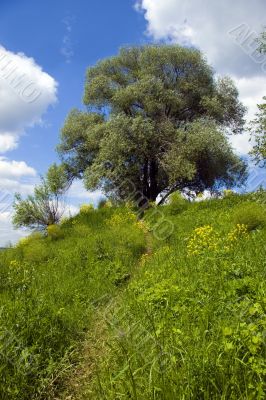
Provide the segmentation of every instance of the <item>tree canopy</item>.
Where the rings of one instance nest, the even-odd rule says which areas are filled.
[[[245,109],[238,99],[238,93],[231,79],[227,77],[216,79],[213,71],[199,50],[178,46],[151,46],[123,48],[118,55],[99,62],[93,67],[88,69],[85,88],[84,103],[87,108],[86,112],[75,110],[71,111],[61,132],[61,140],[58,150],[67,169],[69,178],[83,178],[88,189],[100,189],[121,199],[127,198],[132,191],[139,197],[139,193],[148,200],[155,200],[159,193],[165,191],[169,193],[175,188],[189,187],[195,190],[211,189],[220,185],[230,186],[242,183],[245,178],[245,165],[232,151],[227,138],[227,133],[241,133],[243,128]]]
[[[59,165],[53,164],[49,169],[46,176],[41,179],[41,184],[35,187],[33,195],[29,195],[26,199],[22,199],[21,195],[17,194],[15,195],[13,223],[15,227],[27,227],[33,229],[40,229],[59,222],[64,212],[63,197],[69,186],[68,176],[63,165]]]

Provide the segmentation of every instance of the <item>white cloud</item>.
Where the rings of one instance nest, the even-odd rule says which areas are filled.
[[[36,176],[36,172],[33,168],[28,166],[24,161],[10,161],[6,158],[2,157],[0,157],[0,178],[10,178],[8,177],[16,178],[24,176]]]
[[[30,167],[23,161],[11,161],[4,157],[0,157],[0,212],[1,210],[1,204],[3,203],[3,199],[7,197],[7,195],[12,196],[15,192],[19,192],[22,194],[29,194],[33,192],[34,185],[38,182],[39,178],[37,177],[37,173],[34,168]]]
[[[239,95],[242,102],[247,108],[247,112],[246,119],[248,121],[252,120],[257,111],[257,104],[261,103],[261,98],[265,95],[266,91],[266,74],[265,76],[243,77],[233,77],[239,91]],[[254,144],[254,141],[248,132],[240,135],[235,135],[230,137],[230,141],[235,149],[239,154],[247,154],[252,148]]]
[[[72,217],[79,213],[79,207],[76,206],[72,204],[67,203],[63,206],[62,204],[63,213],[63,217],[69,218],[67,217]]]
[[[12,225],[10,218],[10,216],[0,212],[0,247],[4,247],[11,242],[11,243],[15,243],[20,239],[28,234],[28,232],[22,229],[19,229],[15,230]]]
[[[41,118],[47,109],[49,105],[56,103],[57,82],[41,68],[33,59],[28,57],[22,53],[13,53],[0,46],[0,154],[13,149],[17,146],[18,138],[24,133],[25,129],[41,122]]]
[[[0,154],[12,150],[18,146],[20,136],[24,134],[27,128],[42,123],[42,116],[46,111],[48,107],[56,102],[57,98],[57,83],[50,75],[43,71],[41,67],[37,65],[34,59],[28,57],[22,53],[13,53],[0,45]],[[23,230],[15,231],[12,226],[11,219],[13,196],[14,192],[19,192],[23,195],[27,195],[33,192],[34,186],[38,180],[36,171],[25,162],[12,160],[0,156],[0,246],[10,240],[14,240],[25,234]]]
[[[0,152],[4,153],[5,152],[15,149],[17,146],[17,138],[15,134],[11,135],[12,134],[8,134],[2,133],[4,134],[0,134]]]
[[[12,218],[12,211],[13,197],[15,192],[19,192],[23,195],[31,194],[38,179],[36,171],[31,167],[27,165],[24,161],[17,161],[9,160],[4,157],[0,157],[0,247],[5,245],[9,241],[15,242],[26,233],[22,230],[14,230],[11,220]]]
[[[254,116],[257,111],[257,104],[261,103],[263,98],[266,94],[266,74],[262,76],[245,77],[245,76],[241,77],[235,76],[233,78],[238,88],[239,92],[240,98],[244,105],[248,108],[248,112],[246,116],[247,120],[251,120]]]
[[[210,62],[223,73],[234,73],[238,72],[247,75],[257,74],[260,70],[260,66],[253,61],[236,41],[232,30],[237,27],[243,24],[250,28],[250,32],[246,31],[241,32],[244,34],[255,32],[259,33],[263,27],[263,21],[262,17],[265,13],[265,0],[254,0],[251,2],[247,0],[235,0],[234,2],[227,0],[218,2],[211,0],[191,0],[187,1],[179,0],[142,0],[138,2],[138,9],[143,11],[148,24],[147,31],[155,40],[167,39],[181,43],[188,42],[202,49],[207,56]],[[256,44],[249,42],[249,50],[252,51],[251,47]],[[254,35],[250,37],[254,40]]]
[[[255,0],[251,2],[247,0],[226,0],[218,2],[211,0],[139,0],[136,5],[137,11],[142,11],[147,22],[147,34],[157,41],[164,40],[185,45],[192,45],[201,49],[218,74],[228,74],[233,77],[239,90],[240,99],[248,108],[247,121],[253,118],[258,106],[265,94],[266,82],[266,56],[258,56],[255,39],[263,29],[263,22],[262,17],[265,13],[265,0]],[[242,154],[248,152],[252,145],[249,141],[249,134],[232,137],[232,142],[237,151]]]
[[[81,180],[77,180],[75,181],[74,181],[67,195],[71,200],[73,202],[74,198],[78,204],[79,206],[83,203],[89,203],[94,205],[96,207],[100,199],[104,197],[103,193],[99,190],[94,191],[90,191],[86,190]]]

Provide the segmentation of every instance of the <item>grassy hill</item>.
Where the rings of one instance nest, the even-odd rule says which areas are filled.
[[[0,318],[1,336],[1,366],[0,399],[26,399],[146,399],[265,399],[266,356],[265,343],[266,322],[265,193],[241,196],[231,195],[222,200],[214,200],[192,203],[176,198],[171,205],[160,208],[160,215],[152,207],[140,222],[129,208],[104,208],[97,210],[84,207],[78,216],[49,229],[46,238],[37,233],[22,241],[14,248],[1,252],[0,260],[1,310]],[[163,240],[158,227],[164,225],[170,234]]]

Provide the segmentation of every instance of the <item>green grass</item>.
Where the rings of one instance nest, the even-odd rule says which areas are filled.
[[[28,399],[55,398],[55,393],[61,392],[61,398],[118,400],[122,399],[149,400],[266,399],[266,351],[265,347],[266,319],[265,246],[266,232],[265,225],[256,223],[258,228],[250,231],[236,225],[235,216],[244,213],[247,203],[251,220],[250,204],[259,205],[261,213],[256,211],[256,219],[266,211],[262,195],[231,196],[221,200],[211,200],[175,208],[168,206],[162,207],[164,218],[175,227],[170,236],[164,240],[159,240],[156,231],[157,216],[153,208],[146,213],[145,220],[150,227],[155,227],[154,235],[145,233],[135,222],[126,209],[103,208],[97,211],[88,211],[64,223],[60,231],[47,238],[34,237],[21,245],[3,252],[0,257],[1,291],[1,370],[0,399]],[[82,374],[81,379],[71,383],[71,378]],[[71,386],[78,382],[75,392]],[[102,342],[97,351],[96,342]]]
[[[84,213],[62,225],[61,229],[64,235],[56,240],[35,235],[25,243],[2,253],[0,258],[1,290],[0,299],[1,303],[0,324],[1,343],[0,352],[1,367],[0,384],[0,400],[53,398],[53,390],[57,389],[64,375],[75,360],[79,345],[87,331],[93,329],[91,325],[92,317],[96,309],[108,302],[120,289],[145,248],[143,232],[126,220],[122,227],[110,227],[106,223],[115,211],[106,209]],[[127,211],[121,209],[118,213],[125,215]]]

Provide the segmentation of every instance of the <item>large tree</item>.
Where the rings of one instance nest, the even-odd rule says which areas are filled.
[[[155,200],[159,193],[165,191],[169,193],[175,188],[192,187],[196,190],[211,188],[220,184],[230,185],[241,183],[245,176],[245,166],[231,150],[226,135],[230,133],[241,133],[244,123],[243,116],[245,111],[238,99],[238,93],[230,78],[215,79],[214,73],[198,50],[176,46],[144,46],[122,49],[117,56],[99,62],[95,66],[88,69],[85,89],[84,102],[87,107],[86,113],[74,109],[69,115],[61,132],[61,142],[58,149],[64,162],[67,166],[70,179],[77,177],[83,178],[88,189],[100,188],[108,194],[124,199],[131,195],[139,198],[140,194],[146,199]]]

